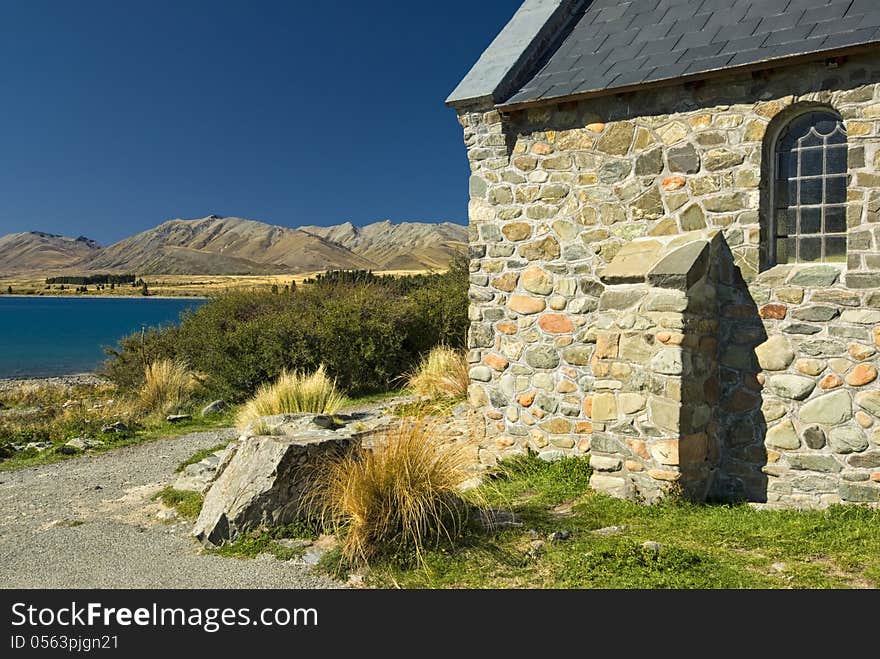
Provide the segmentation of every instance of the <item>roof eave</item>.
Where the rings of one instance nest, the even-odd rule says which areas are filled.
[[[664,79],[643,82],[617,87],[598,89],[553,97],[547,97],[512,103],[496,103],[495,108],[506,113],[529,109],[585,100],[606,96],[611,96],[649,89],[666,87],[729,76],[744,73],[772,69],[783,65],[788,66],[815,61],[824,60],[871,51],[880,47],[880,41],[799,55],[769,59],[734,67],[727,67]]]
[[[448,106],[460,109],[477,106],[492,106],[511,95],[522,81],[521,77],[532,72],[536,61],[550,51],[551,47],[574,21],[581,10],[590,0],[526,0],[455,89],[445,101]]]

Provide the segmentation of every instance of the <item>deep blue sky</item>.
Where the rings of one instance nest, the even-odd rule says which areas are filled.
[[[330,2],[147,0],[137,1],[0,0],[0,234],[31,230],[92,237],[106,244],[174,217],[200,217],[212,213],[241,216],[284,225],[416,220],[465,222],[468,170],[459,125],[443,100],[517,8],[520,0],[447,0],[443,2],[385,0]]]

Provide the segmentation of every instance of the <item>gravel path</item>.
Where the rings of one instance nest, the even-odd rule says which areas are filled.
[[[340,588],[339,583],[313,572],[310,568],[264,556],[254,560],[227,559],[204,553],[189,535],[192,522],[160,523],[155,516],[161,505],[151,500],[154,494],[174,480],[174,468],[198,450],[211,447],[236,434],[231,430],[195,433],[53,464],[9,472],[0,472],[0,588]]]

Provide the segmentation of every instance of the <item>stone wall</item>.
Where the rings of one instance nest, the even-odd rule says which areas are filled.
[[[487,451],[534,449],[550,458],[563,452],[607,454],[609,468],[641,461],[644,470],[677,472],[666,477],[685,486],[680,466],[668,470],[638,443],[622,452],[604,453],[598,446],[622,426],[655,425],[658,411],[636,405],[657,382],[642,359],[612,357],[602,333],[618,322],[645,340],[675,329],[644,325],[648,307],[608,312],[617,290],[601,276],[622,249],[634,240],[716,230],[734,273],[712,275],[715,328],[694,348],[717,366],[700,395],[717,401],[704,428],[711,444],[705,455],[709,496],[814,506],[840,501],[880,502],[880,406],[875,351],[880,342],[880,170],[880,64],[873,55],[653,90],[523,111],[504,116],[492,109],[459,111],[472,171],[470,183],[471,296],[469,346],[472,381],[470,399],[483,414],[482,440]],[[848,264],[768,267],[764,248],[766,169],[765,138],[805,103],[834,108],[845,120],[849,137]],[[683,374],[678,380],[693,396],[696,380]],[[617,494],[633,495],[634,475]],[[653,481],[642,487],[648,499],[656,487]],[[604,406],[613,391],[617,409]],[[671,398],[681,411],[688,402]],[[632,442],[648,440],[642,431]]]

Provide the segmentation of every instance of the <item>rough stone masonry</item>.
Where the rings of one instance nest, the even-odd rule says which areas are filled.
[[[819,507],[838,502],[880,503],[880,393],[877,365],[880,330],[880,67],[876,55],[854,55],[830,68],[825,60],[671,86],[500,113],[491,102],[458,108],[470,165],[470,401],[481,412],[483,457],[529,448],[546,456],[592,453],[593,488],[616,495],[654,500],[675,485],[694,498],[743,499],[793,507]],[[770,139],[800,108],[829,108],[843,117],[848,138],[847,259],[841,264],[768,265],[768,190],[771,173]]]

